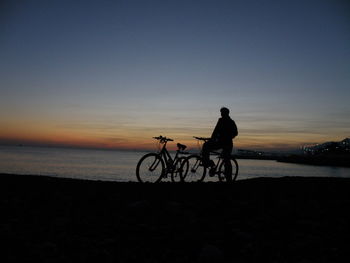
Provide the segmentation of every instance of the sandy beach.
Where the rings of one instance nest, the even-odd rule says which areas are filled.
[[[261,178],[238,181],[231,185],[215,183],[185,184],[173,184],[169,183],[149,184],[91,181],[37,176],[1,174],[0,179],[1,211],[0,235],[4,241],[2,257],[8,262],[80,262],[90,260],[98,262],[293,262],[345,262],[349,260],[350,226],[350,179],[340,178],[303,178],[299,177],[269,178]]]

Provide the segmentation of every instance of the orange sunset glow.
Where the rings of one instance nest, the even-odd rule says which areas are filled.
[[[214,119],[203,123],[202,127],[195,128],[187,126],[181,130],[174,127],[159,127],[155,124],[152,128],[139,126],[127,127],[111,127],[108,129],[102,129],[88,126],[71,128],[55,123],[36,123],[32,125],[29,123],[8,125],[1,129],[0,140],[4,143],[28,145],[77,147],[86,148],[127,149],[141,149],[139,150],[154,149],[157,143],[151,138],[154,136],[163,135],[174,139],[175,143],[168,143],[169,149],[175,149],[176,142],[180,142],[186,144],[189,148],[198,149],[197,141],[191,136],[210,136],[216,120]],[[293,133],[289,134],[278,130],[262,130],[255,132],[249,129],[249,123],[238,122],[240,135],[235,140],[235,148],[260,149],[272,150],[277,149],[291,149],[300,147],[310,142],[316,143],[323,140],[330,139],[338,139],[342,136],[345,137],[345,133],[340,135],[339,138],[332,138],[325,135],[319,135],[311,133]],[[208,124],[208,128],[204,128],[204,124]],[[182,121],[178,120],[179,127]]]

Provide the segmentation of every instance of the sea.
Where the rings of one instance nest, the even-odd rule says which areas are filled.
[[[18,146],[0,146],[0,174],[42,175],[55,177],[85,179],[91,180],[114,181],[126,182],[131,181],[137,181],[135,172],[138,161],[147,152],[112,150],[81,149],[67,148],[40,147]],[[350,168],[306,165],[279,162],[272,160],[257,160],[239,159],[239,172],[237,180],[259,177],[275,177],[292,176],[315,177],[346,177],[350,178]]]

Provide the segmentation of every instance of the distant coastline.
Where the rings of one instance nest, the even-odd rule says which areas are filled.
[[[303,155],[296,155],[282,156],[276,160],[282,162],[293,163],[314,165],[325,166],[331,166],[350,167],[350,138],[345,138],[344,140],[336,142],[325,142],[325,143],[308,146],[303,146]]]
[[[322,166],[335,166],[346,167],[350,167],[350,155],[330,155],[310,156],[296,155],[292,155],[290,156],[286,156],[278,158],[277,159],[278,162],[294,163],[301,164],[315,165]]]
[[[310,156],[298,155],[294,155],[266,156],[250,156],[238,155],[234,155],[236,159],[265,160],[273,160],[278,162],[287,163],[301,164],[310,165],[325,166],[346,167],[350,167],[350,156]]]
[[[261,160],[276,160],[280,157],[274,156],[257,156],[259,155],[253,156],[238,155],[234,155],[235,158],[238,159],[244,159]]]

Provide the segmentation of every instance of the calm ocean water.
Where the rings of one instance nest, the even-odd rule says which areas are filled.
[[[136,181],[135,170],[137,162],[146,152],[119,151],[54,148],[24,147],[16,147],[0,146],[0,173],[27,174],[44,175],[73,178],[96,180],[117,181]],[[313,166],[305,165],[283,163],[267,160],[238,160],[240,167],[238,179],[243,179],[257,177],[305,176],[336,177],[350,177],[350,168],[330,167]]]

